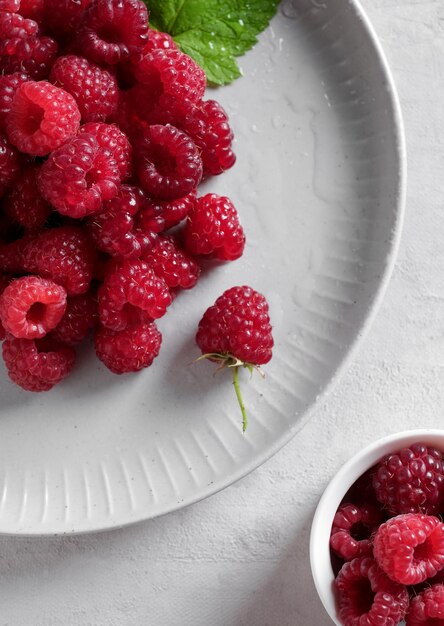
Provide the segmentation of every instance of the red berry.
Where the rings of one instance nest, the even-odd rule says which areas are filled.
[[[428,588],[412,599],[409,611],[406,617],[406,626],[444,626],[444,585],[438,584]]]
[[[345,503],[341,505],[335,515],[333,522],[330,539],[330,547],[338,556],[347,561],[359,557],[373,555],[373,547],[371,537],[381,521],[382,516],[380,511],[375,507],[371,505],[355,506],[357,505]]]
[[[72,55],[66,55],[58,58],[51,70],[50,79],[52,83],[70,93],[75,99],[84,122],[92,122],[103,121],[110,116],[116,113],[118,104],[119,92],[116,79],[107,71],[83,58]]]
[[[43,199],[38,190],[37,185],[37,174],[39,170],[39,166],[35,165],[31,165],[26,169],[22,170],[20,176],[12,189],[6,197],[4,203],[4,209],[5,213],[13,223],[23,227],[27,231],[37,231],[42,227],[48,218],[52,210],[49,204]]]
[[[38,34],[39,30],[38,24],[32,20],[26,19],[21,15],[13,11],[9,11],[0,9],[0,48],[1,54],[13,54],[21,41]]]
[[[173,39],[169,34],[149,28],[148,35],[148,41],[145,45],[144,49],[144,53],[151,52],[155,50],[162,49],[178,49],[176,44]]]
[[[159,354],[162,337],[154,323],[143,323],[117,332],[103,327],[97,328],[94,339],[96,352],[99,359],[115,374],[122,374],[130,372],[136,372],[151,365],[153,361]]]
[[[196,261],[183,251],[172,236],[166,237],[159,236],[154,242],[152,246],[143,258],[150,266],[159,277],[163,279],[170,289],[180,288],[189,289],[195,286],[200,274],[200,268]]]
[[[8,335],[3,343],[3,356],[10,379],[25,390],[37,392],[49,390],[68,375],[72,370],[75,359],[75,353],[72,348],[60,344],[46,337],[40,340],[18,339]]]
[[[65,91],[45,81],[36,82],[29,81],[24,83],[18,88],[14,97],[11,110],[6,120],[7,133],[12,144],[16,146],[19,150],[33,156],[44,156],[56,149],[77,132],[80,122],[80,113],[73,97]]]
[[[131,53],[141,50],[148,40],[148,12],[145,4],[140,0],[95,0],[84,15],[78,35],[78,45],[83,55],[98,64],[115,65],[130,58]]]
[[[18,12],[20,8],[20,0],[0,0],[0,11],[3,11]]]
[[[0,76],[0,128],[2,131],[6,129],[6,118],[10,111],[11,111],[13,99],[18,88],[29,79],[26,73],[17,72],[12,74]]]
[[[235,260],[243,254],[245,243],[245,235],[239,220],[238,214],[233,204],[228,198],[219,196],[215,194],[207,194],[197,200],[188,215],[184,233],[184,240],[186,249],[193,254],[209,256],[222,260]]]
[[[147,193],[159,198],[168,200],[182,197],[192,191],[200,183],[202,176],[202,162],[198,150],[192,140],[184,133],[172,126],[154,125],[146,128],[137,146],[136,168],[141,184]]]
[[[193,207],[196,200],[196,191],[194,190],[184,197],[168,201],[162,201],[151,198],[139,212],[137,217],[140,227],[144,230],[151,230],[155,232],[161,232],[169,229],[179,224],[186,217]]]
[[[73,346],[81,342],[95,326],[98,321],[97,301],[95,297],[92,293],[88,293],[68,298],[66,310],[61,320],[50,336],[63,344]]]
[[[18,178],[20,170],[20,158],[18,153],[15,148],[12,147],[4,136],[0,134],[0,197],[3,196],[7,188],[11,186],[14,181]]]
[[[248,364],[259,365],[268,363],[272,356],[272,348],[274,344],[268,311],[268,304],[264,296],[250,287],[244,286],[228,288],[217,300],[214,305],[207,309],[199,324],[196,341],[203,354],[219,354]]]
[[[40,24],[43,22],[45,4],[46,0],[21,0],[20,5],[20,13],[23,17],[31,19]]]
[[[344,626],[396,626],[404,617],[408,609],[409,599],[408,593],[405,587],[390,580],[378,566],[373,558],[364,557],[355,559],[344,564],[335,581],[335,586],[337,593],[340,620]]]
[[[81,126],[79,134],[87,133],[93,135],[97,140],[100,147],[116,161],[120,174],[122,181],[126,179],[131,175],[132,163],[132,147],[127,137],[116,125],[97,122],[98,123],[91,122]]]
[[[380,526],[374,538],[374,555],[379,565],[392,580],[407,585],[413,585],[419,583],[435,575],[444,565],[444,524],[436,517],[413,513],[398,516],[390,519]]]
[[[0,274],[0,298],[3,292],[10,283],[11,282],[11,278],[9,276],[5,276]],[[0,320],[0,341],[1,341],[6,337],[6,333]]]
[[[34,339],[41,338],[57,326],[64,314],[66,307],[66,293],[63,288],[52,281],[34,276],[26,276],[12,281],[5,289],[0,297],[0,319],[5,330],[16,338],[27,339]]]
[[[74,218],[81,218],[99,211],[103,202],[111,199],[117,195],[121,179],[120,173],[117,163],[107,151],[101,148],[97,140],[92,134],[83,133],[78,136],[69,140],[62,146],[53,152],[41,168],[38,180],[40,193],[49,202],[62,214]]]
[[[77,31],[85,11],[92,3],[92,0],[44,0],[44,17],[45,27],[58,38],[62,39],[67,35],[78,32]]]
[[[147,263],[140,261],[122,261],[111,266],[110,270],[107,274],[103,283],[99,289],[99,314],[101,323],[112,330],[119,331],[130,325],[135,325],[162,317],[165,313],[172,300],[166,283],[154,273]]]
[[[389,511],[393,515],[418,512],[429,514],[436,514],[440,512],[442,503],[444,499],[444,463],[441,452],[423,444],[417,443],[394,454],[387,455],[378,465],[372,479],[377,498]]]

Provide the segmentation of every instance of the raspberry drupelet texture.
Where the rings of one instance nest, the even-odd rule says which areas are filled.
[[[9,285],[11,281],[11,277],[3,275],[0,274],[0,298],[5,288]],[[0,320],[0,341],[2,341],[6,337],[6,333]]]
[[[187,99],[193,102],[199,102],[205,94],[206,82],[205,73],[195,61],[176,48],[160,48],[145,53],[135,62],[134,73],[137,79],[143,84],[147,85],[156,99],[164,93],[179,100]]]
[[[20,43],[20,40],[24,40],[38,34],[39,30],[38,24],[32,20],[26,19],[21,15],[11,11],[0,10],[0,50],[2,54],[7,53],[12,54]]]
[[[145,53],[160,49],[164,50],[167,49],[173,49],[177,50],[178,48],[172,37],[168,34],[151,28],[149,28],[148,35],[148,42],[145,44],[143,52]]]
[[[4,136],[0,134],[0,197],[4,195],[5,191],[11,186],[18,177],[21,169],[20,156],[16,149],[12,146]]]
[[[120,331],[115,331],[102,327],[96,329],[94,340],[96,353],[99,359],[115,374],[121,374],[139,371],[150,366],[159,353],[162,339],[161,334],[154,323],[143,323],[139,325],[132,326]]]
[[[130,176],[132,169],[132,147],[126,135],[114,124],[107,124],[99,122],[90,122],[80,127],[79,134],[87,133],[94,136],[102,149],[116,161],[120,174],[122,182]]]
[[[144,229],[135,226],[134,217],[147,201],[146,196],[140,188],[134,186],[122,185],[117,196],[104,204],[101,211],[88,220],[88,226],[90,234],[98,249],[115,257],[138,258],[150,248],[156,236],[150,229]]]
[[[406,617],[406,626],[444,626],[444,585],[438,584],[428,588],[412,599],[408,613]]]
[[[159,236],[154,242],[150,250],[144,255],[144,259],[159,277],[163,279],[170,289],[182,288],[183,289],[190,289],[195,286],[200,274],[200,268],[196,261],[180,248],[173,236]]]
[[[78,136],[69,140],[62,146],[53,152],[41,168],[38,179],[40,194],[63,215],[74,218],[81,218],[97,212],[101,209],[103,202],[111,199],[117,195],[121,179],[121,175],[117,164],[113,157],[105,150],[101,148],[97,140],[92,134],[83,133]]]
[[[74,98],[64,90],[44,81],[29,81],[22,84],[16,91],[10,112],[6,119],[6,127],[10,142],[23,152],[35,156],[45,156],[60,146],[68,139],[76,134],[80,124],[80,113]]]
[[[0,75],[0,130],[5,132],[6,126],[6,118],[11,110],[13,99],[18,88],[29,79],[26,73],[19,72],[7,75]]]
[[[50,81],[57,86],[62,88],[73,96],[78,106],[83,122],[92,122],[103,121],[117,112],[119,93],[116,79],[107,71],[83,58],[72,55],[67,55],[58,58],[51,70]]]
[[[379,509],[371,505],[365,505],[357,506],[353,504],[345,503],[340,506],[334,517],[330,539],[330,547],[338,556],[347,561],[364,556],[373,556],[373,551],[372,534],[376,531],[379,524],[382,520],[382,514]]]
[[[16,338],[27,339],[34,339],[41,338],[57,326],[64,314],[66,307],[66,292],[63,288],[52,281],[34,276],[25,276],[12,281],[5,289],[0,297],[0,319],[5,330]]]
[[[102,325],[112,330],[119,331],[131,325],[136,325],[142,322],[147,322],[162,317],[165,313],[172,300],[168,287],[165,282],[154,273],[147,263],[138,260],[116,262],[110,268],[98,292],[99,308],[99,314]]]
[[[397,626],[404,617],[408,609],[409,599],[407,588],[389,579],[372,558],[363,557],[354,559],[344,564],[335,581],[335,585],[337,593],[340,620],[344,626]]]
[[[152,230],[155,232],[161,232],[169,229],[179,224],[188,214],[194,206],[196,199],[196,190],[194,190],[184,197],[168,201],[162,201],[151,198],[141,210],[138,214],[138,220],[140,227],[144,230]]]
[[[51,334],[54,339],[65,345],[73,346],[79,344],[88,335],[90,330],[95,327],[98,322],[97,300],[95,295],[90,292],[72,297],[67,299],[67,303],[66,310],[61,320]]]
[[[15,184],[3,202],[4,212],[13,223],[22,227],[29,232],[36,232],[45,224],[52,210],[51,206],[43,199],[37,188],[37,176],[39,169],[39,165],[30,165],[25,169],[23,169]]]
[[[219,196],[215,194],[208,194],[197,199],[187,218],[184,233],[185,247],[191,254],[209,256],[221,260],[232,261],[242,256],[245,245],[245,237],[236,208],[228,198]]]
[[[20,7],[20,0],[0,0],[0,11],[17,12],[19,11]]]
[[[60,344],[46,337],[40,340],[18,339],[8,335],[3,343],[3,357],[10,379],[25,390],[35,392],[48,391],[67,376],[72,370],[75,359],[75,351],[71,348]]]
[[[44,0],[44,10],[43,15],[45,27],[58,38],[64,39],[68,36],[77,31],[85,11],[92,3],[93,0]]]
[[[147,193],[161,199],[168,200],[180,198],[191,192],[200,182],[202,178],[202,162],[197,148],[193,141],[183,132],[172,126],[153,125],[145,129],[137,144],[136,153],[137,162],[136,169],[141,185]]]
[[[31,19],[35,21],[40,25],[43,23],[45,4],[46,0],[21,0],[20,5],[20,13],[23,17]],[[61,0],[57,0],[58,2]]]
[[[272,355],[273,341],[268,304],[264,296],[248,286],[240,286],[227,289],[206,312],[200,321],[196,337],[196,341],[203,354],[217,354],[229,356],[244,363],[255,365],[263,365],[270,361]]]
[[[436,514],[440,512],[442,503],[444,499],[444,463],[441,452],[421,443],[417,443],[394,454],[390,454],[379,463],[373,476],[372,482],[378,499],[392,515],[419,512],[427,514]]]
[[[101,65],[115,65],[130,59],[131,54],[142,50],[148,40],[148,12],[145,4],[140,0],[95,0],[84,14],[78,35],[78,46],[83,56]]]
[[[380,526],[374,537],[374,556],[380,566],[392,580],[407,585],[419,584],[428,578],[435,576],[438,571],[444,567],[444,525],[437,517],[416,513],[396,516],[390,519]]]

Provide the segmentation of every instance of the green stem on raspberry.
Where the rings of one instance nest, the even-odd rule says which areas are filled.
[[[231,368],[233,369],[233,383],[238,401],[241,410],[243,421],[243,431],[245,434],[248,424],[248,418],[242,396],[239,384],[239,373],[238,375],[239,366]]]

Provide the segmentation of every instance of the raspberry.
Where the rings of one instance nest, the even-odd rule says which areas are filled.
[[[344,564],[335,581],[335,585],[338,598],[339,614],[341,622],[344,626],[396,626],[403,618],[407,612],[409,601],[408,591],[405,587],[390,580],[371,558],[365,557],[354,559]]]
[[[17,151],[12,147],[4,136],[0,134],[0,197],[3,196],[6,190],[18,177],[20,170],[20,157]]]
[[[22,84],[28,80],[28,77],[25,73],[17,72],[12,74],[0,76],[0,129],[3,131],[6,127],[6,118],[10,111],[11,111],[13,99],[17,90]]]
[[[75,359],[75,353],[72,348],[60,344],[46,337],[40,340],[18,339],[8,335],[3,343],[3,356],[10,379],[25,390],[37,392],[49,390],[68,375],[72,370]]]
[[[159,318],[164,315],[172,300],[167,286],[161,278],[157,277],[148,264],[142,261],[123,261],[114,264],[106,276],[104,281],[99,290],[99,314],[101,323],[106,327],[116,331],[122,330],[128,326],[137,324]]]
[[[96,352],[99,359],[115,374],[122,374],[130,372],[136,372],[151,365],[153,361],[159,354],[162,338],[161,334],[154,323],[144,323],[136,326],[132,326],[118,332],[102,327],[97,328],[94,339]]]
[[[38,24],[32,20],[26,19],[18,14],[4,12],[0,14],[0,73],[11,74],[15,72],[24,72],[34,79],[39,80],[47,77],[52,65],[56,59],[58,47],[56,42],[50,37],[40,37],[35,34],[38,30]]]
[[[0,46],[1,54],[14,54],[16,47],[20,45],[20,41],[28,38],[37,35],[39,30],[38,24],[32,20],[26,19],[23,16],[16,13],[0,9]]]
[[[144,53],[136,62],[134,68],[134,74],[141,83],[148,86],[155,97],[159,97],[163,94],[167,94],[179,100],[187,99],[194,103],[202,99],[206,86],[206,80],[205,73],[195,61],[177,49],[171,48],[161,48]]]
[[[92,122],[103,121],[108,117],[116,113],[118,104],[119,92],[116,79],[108,72],[80,57],[72,55],[66,55],[58,58],[51,70],[50,79],[52,83],[70,93],[75,99],[84,122]]]
[[[23,17],[31,19],[35,21],[40,24],[42,23],[44,14],[44,7],[46,0],[21,0],[20,5],[20,13]]]
[[[44,156],[56,149],[77,132],[80,122],[80,113],[73,97],[65,91],[45,81],[38,82],[29,81],[22,84],[17,90],[13,100],[12,108],[6,120],[7,133],[12,144],[16,146],[20,151],[36,156]]]
[[[381,520],[381,512],[376,508],[370,505],[358,506],[346,503],[341,505],[335,515],[333,522],[330,540],[330,547],[337,555],[347,561],[351,560],[357,557],[368,556],[373,556],[371,538],[372,534],[377,528]]]
[[[143,48],[148,39],[148,12],[144,3],[140,0],[95,0],[85,14],[78,35],[78,44],[83,55],[89,59],[99,64],[114,65],[129,59],[131,54]]]
[[[145,53],[160,49],[173,49],[177,50],[178,48],[172,37],[168,34],[151,28],[149,28],[148,33],[148,41],[145,45],[143,52]]]
[[[435,575],[444,565],[444,525],[438,518],[417,513],[412,513],[398,516],[390,519],[380,526],[374,538],[374,555],[379,565],[389,577],[397,582],[407,585],[417,584]]]
[[[145,207],[144,206],[138,214],[138,220],[142,229],[147,230],[151,230],[158,232],[169,229],[179,224],[188,214],[194,205],[196,198],[196,191],[194,190],[184,197],[168,201],[162,201],[153,199],[149,200]]]
[[[202,163],[198,150],[192,140],[184,133],[172,126],[153,125],[144,130],[142,139],[138,142],[138,152],[136,166],[137,171],[142,187],[150,194],[156,197],[167,200],[179,198],[191,192],[199,183],[202,177]]]
[[[34,273],[51,280],[64,287],[68,295],[75,295],[87,292],[91,282],[95,259],[94,250],[88,238],[81,229],[71,226],[64,226],[42,231],[38,234],[31,237],[27,237],[11,246],[20,249],[19,257],[22,271]]]
[[[11,278],[0,274],[0,299],[2,294],[11,281]],[[0,320],[0,341],[1,341],[6,337],[6,333]]]
[[[34,339],[41,338],[58,325],[66,309],[66,293],[63,288],[52,281],[34,276],[26,276],[12,281],[6,288],[0,298],[0,319],[5,330],[16,338],[27,339]]]
[[[421,593],[412,599],[409,612],[406,617],[406,626],[444,626],[444,585],[438,584],[426,589]]]
[[[147,200],[145,194],[137,187],[122,185],[117,196],[103,205],[102,211],[89,219],[88,224],[92,238],[99,249],[113,256],[119,256],[127,258],[137,258],[151,246],[155,236],[149,229],[145,231],[135,227],[134,220],[135,215]]]
[[[74,218],[81,218],[99,211],[103,202],[111,199],[117,194],[121,178],[117,163],[106,150],[102,149],[94,135],[83,133],[78,136],[69,140],[62,146],[53,152],[41,168],[38,180],[40,194],[62,214]]]
[[[418,512],[429,514],[439,514],[444,497],[444,464],[441,452],[423,444],[418,443],[395,454],[388,455],[378,464],[372,480],[377,498],[389,511],[393,515]]]
[[[44,0],[44,22],[49,31],[59,38],[63,39],[65,35],[69,35],[76,32],[79,26],[85,11],[91,4],[93,0]]]
[[[68,298],[65,314],[51,335],[55,339],[63,344],[73,346],[81,342],[88,334],[91,329],[94,328],[98,320],[97,302],[95,297],[89,291],[88,293]]]
[[[273,343],[272,330],[268,313],[268,304],[264,296],[246,285],[227,289],[205,313],[200,322],[196,337],[196,341],[203,354],[220,354],[248,364],[259,365],[265,364],[271,360]]]
[[[0,11],[18,12],[20,8],[20,0],[0,0]]]
[[[239,220],[238,214],[233,204],[228,198],[219,196],[215,194],[208,194],[198,199],[188,215],[184,233],[184,240],[186,249],[193,254],[211,256],[220,260],[235,260],[243,254],[245,243],[245,235]]]
[[[13,223],[23,227],[26,231],[37,231],[42,227],[48,218],[52,210],[50,206],[41,196],[37,188],[37,174],[40,168],[36,165],[32,165],[22,171],[14,187],[6,197],[4,203],[4,209],[5,213]]]
[[[127,179],[131,174],[132,147],[127,137],[117,126],[112,124],[96,123],[91,122],[83,125],[80,129],[79,134],[86,133],[93,135],[97,140],[100,147],[115,160],[120,172],[121,180]]]
[[[168,237],[158,237],[149,251],[145,254],[143,258],[150,266],[159,277],[163,279],[170,289],[180,288],[189,289],[195,286],[200,274],[200,268],[196,262],[180,248],[174,238],[170,236]]]

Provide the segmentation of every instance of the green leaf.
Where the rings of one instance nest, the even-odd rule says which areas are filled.
[[[182,50],[200,64],[205,71],[209,81],[218,85],[230,83],[241,75],[236,58],[250,49],[257,41],[257,35],[264,30],[275,13],[279,0],[147,0],[150,12],[150,22],[152,27],[170,34]]]

